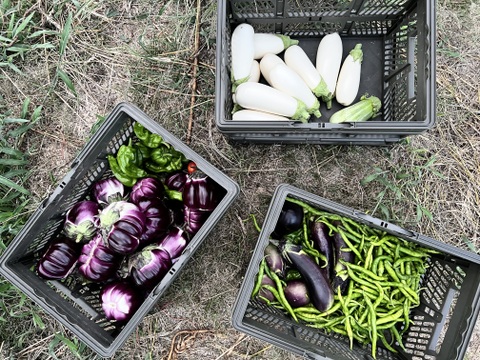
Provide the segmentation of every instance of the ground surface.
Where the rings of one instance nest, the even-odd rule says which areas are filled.
[[[289,183],[332,200],[392,221],[439,240],[473,251],[480,249],[480,79],[478,68],[480,61],[480,4],[466,0],[443,1],[437,1],[437,121],[434,129],[387,148],[301,145],[240,145],[229,142],[215,127],[214,109],[216,1],[202,2],[199,63],[191,147],[237,182],[241,188],[240,195],[174,283],[117,354],[116,359],[167,359],[173,339],[183,338],[175,359],[292,359],[299,358],[232,329],[231,321],[232,307],[256,242],[257,233],[250,219],[252,213],[262,223],[272,194],[279,183]],[[196,9],[196,1],[109,0],[88,2],[81,8],[74,2],[37,2],[33,4],[45,27],[58,30],[64,27],[68,11],[74,13],[72,30],[64,56],[46,49],[33,53],[20,64],[24,76],[0,68],[0,87],[3,99],[12,109],[19,108],[27,96],[36,105],[43,105],[42,120],[25,139],[25,146],[31,154],[33,172],[29,182],[36,204],[50,194],[67,171],[70,163],[83,145],[98,116],[107,115],[118,102],[127,101],[136,105],[180,139],[186,140],[190,105]],[[78,343],[55,342],[56,334],[69,335],[68,331],[37,309],[45,325],[44,329],[36,328],[30,321],[0,323],[0,357],[15,359],[74,358],[95,358],[94,354],[85,348],[75,355],[70,348],[82,348]],[[75,87],[77,97],[61,82],[47,94],[58,63],[69,75]],[[480,322],[477,321],[466,356],[470,360],[480,358]],[[384,181],[373,181],[363,186],[360,180],[379,171]]]

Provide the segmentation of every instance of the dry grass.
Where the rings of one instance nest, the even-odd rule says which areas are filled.
[[[437,62],[438,114],[436,126],[430,131],[388,148],[299,145],[289,146],[238,145],[230,143],[214,126],[215,1],[203,2],[197,92],[191,147],[238,182],[241,188],[240,196],[152,312],[141,324],[117,355],[115,359],[170,359],[200,359],[293,359],[298,358],[266,343],[233,331],[231,324],[231,311],[256,241],[257,234],[249,217],[252,213],[262,222],[272,194],[279,183],[290,183],[327,198],[382,217],[380,203],[388,208],[393,220],[437,239],[471,250],[480,249],[480,77],[478,70],[480,55],[480,6],[465,0],[438,2],[438,53]],[[18,109],[27,96],[36,105],[44,104],[42,123],[25,139],[25,146],[32,155],[33,171],[29,186],[38,202],[47,196],[67,171],[70,163],[83,144],[98,115],[106,115],[119,101],[131,101],[181,139],[186,139],[189,109],[196,1],[141,1],[113,0],[105,2],[90,1],[81,12],[71,3],[62,8],[41,0],[35,3],[45,25],[60,30],[64,27],[68,8],[75,13],[72,32],[63,59],[55,51],[47,50],[31,54],[22,67],[25,77],[0,69],[0,88],[10,108]],[[46,329],[40,331],[29,322],[22,325],[28,338],[20,339],[10,338],[0,339],[0,356],[27,359],[49,358],[53,352],[60,359],[76,358],[62,342],[49,351],[54,332],[69,334],[45,314]],[[373,166],[385,170],[393,184],[403,190],[405,196],[399,199],[389,192],[380,201],[377,195],[385,188],[375,181],[363,187],[361,180],[373,172]],[[60,82],[50,90],[55,66],[60,63],[70,76],[77,92],[76,97]],[[466,358],[473,359],[480,357],[480,327],[478,323]],[[433,216],[416,221],[418,204],[429,210]],[[395,177],[401,168],[411,175],[403,182]],[[95,358],[86,348],[82,358]],[[432,155],[435,159],[431,168],[425,168]]]

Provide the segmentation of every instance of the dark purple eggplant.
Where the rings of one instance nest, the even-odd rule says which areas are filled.
[[[305,306],[310,303],[310,299],[307,287],[304,281],[298,280],[292,280],[287,282],[286,286],[284,287],[284,291],[285,297],[289,304],[294,308]]]
[[[284,276],[284,270],[285,268],[283,259],[279,249],[274,244],[270,243],[265,247],[264,254],[265,260],[268,268],[279,276],[283,278]]]
[[[164,186],[162,182],[156,178],[150,177],[139,179],[133,186],[131,191],[129,195],[129,199],[132,203],[136,204],[140,201],[144,199],[163,199],[165,195],[165,191]]]
[[[197,170],[189,176],[185,183],[182,194],[184,207],[184,218],[186,231],[192,235],[196,234],[201,227],[218,204],[219,199],[218,197],[216,184],[211,178],[199,170]]]
[[[161,237],[157,244],[161,248],[167,251],[170,256],[173,262],[181,255],[186,246],[188,242],[186,235],[184,231],[178,227],[175,226],[170,229],[168,233]]]
[[[135,204],[125,201],[119,201],[111,204],[102,211],[99,216],[100,222],[100,226],[107,244],[111,249],[120,254],[125,255],[133,253],[140,246],[140,238],[143,233],[146,220],[145,214]]]
[[[334,299],[334,295],[330,284],[321,268],[316,263],[308,254],[303,251],[301,246],[289,243],[282,244],[280,249],[285,258],[287,258],[301,274],[307,286],[311,303],[320,311],[326,311],[332,306]]]
[[[261,286],[256,297],[262,302],[266,302],[266,300],[270,302],[275,300],[275,298],[273,294],[268,290],[264,287],[264,285],[268,285],[274,287],[276,286],[273,280],[268,277],[267,275],[263,275],[261,282]]]
[[[333,238],[329,234],[329,228],[325,223],[321,222],[312,222],[310,226],[311,238],[313,242],[314,248],[324,255],[326,259],[326,264],[322,263],[320,264],[326,273],[329,281],[333,280],[333,270],[335,265],[334,250]]]
[[[129,320],[142,303],[143,299],[139,290],[127,282],[122,281],[120,282],[116,282],[110,283],[104,286],[101,292],[101,303],[107,319],[123,323]]]
[[[340,287],[341,294],[344,294],[348,286],[349,280],[348,274],[346,272],[346,265],[341,262],[340,260],[347,263],[354,263],[355,259],[355,254],[350,250],[348,246],[345,242],[341,234],[338,232],[333,235],[334,240],[335,256],[336,261],[334,269],[334,276],[332,282],[332,287],[335,293],[337,292],[337,288]]]
[[[56,279],[63,279],[72,273],[75,268],[81,248],[81,246],[71,239],[63,237],[60,237],[51,242],[37,264],[37,272],[40,277],[51,280]]]
[[[174,172],[166,176],[164,183],[167,187],[169,190],[183,191],[183,188],[188,178],[188,173],[183,170],[179,170],[181,171]]]
[[[183,225],[184,221],[184,208],[183,201],[174,199],[165,199],[165,204],[170,211],[171,213],[172,220],[172,224],[179,226]]]
[[[141,245],[146,245],[155,241],[160,236],[166,233],[173,221],[173,217],[171,211],[166,206],[163,201],[157,198],[149,199],[144,198],[144,199],[138,201],[137,206],[145,215],[144,230],[140,238]]]
[[[301,228],[303,223],[304,212],[302,207],[295,203],[289,201],[285,201],[273,232],[272,237],[276,239],[281,239],[285,236]]]
[[[147,246],[141,250],[136,252],[129,257],[128,261],[128,265],[130,276],[134,284],[148,292],[152,290],[163,278],[171,267],[172,263],[169,253],[158,245],[155,244]]]
[[[82,247],[81,253],[78,259],[79,269],[78,267],[79,273],[87,279],[92,281],[99,282],[105,281],[113,278],[116,272],[119,268],[122,261],[123,257],[115,252],[105,245],[101,234],[99,232],[93,239]]]

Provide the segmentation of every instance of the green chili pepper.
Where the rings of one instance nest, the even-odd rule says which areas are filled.
[[[284,310],[290,314],[295,321],[298,321],[296,315],[286,299],[283,291],[282,287],[278,287],[278,283],[276,289],[275,287],[268,285],[264,285],[265,289],[269,290],[283,307]]]
[[[156,148],[162,144],[163,143],[163,139],[160,135],[152,133],[141,124],[137,122],[135,122],[134,127],[133,126],[135,135],[141,140],[141,142],[147,147],[152,148]]]
[[[377,339],[378,335],[376,327],[378,323],[375,313],[375,310],[372,303],[371,302],[368,298],[365,298],[369,312],[368,316],[371,329],[371,335],[372,357],[376,359],[376,353]]]
[[[122,184],[126,186],[131,187],[137,182],[137,178],[129,176],[122,171],[119,165],[115,156],[109,154],[107,157],[109,164],[111,170],[113,174]]]
[[[259,271],[257,275],[257,279],[253,289],[251,297],[253,298],[257,295],[260,290],[265,267],[265,259],[262,259],[261,263],[260,264]]]

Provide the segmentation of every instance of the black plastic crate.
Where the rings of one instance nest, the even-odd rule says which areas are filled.
[[[5,251],[0,260],[0,273],[32,299],[38,305],[101,356],[110,357],[119,348],[160,298],[229,207],[239,193],[239,187],[235,182],[133,105],[126,103],[121,103],[115,107],[98,130],[87,143],[73,162],[70,170],[50,196],[41,204]],[[138,122],[154,133],[160,134],[165,141],[184,154],[186,158],[195,162],[199,168],[219,185],[219,190],[224,194],[221,201],[189,243],[184,251],[160,283],[156,286],[130,320],[125,324],[120,326],[107,320],[101,308],[99,296],[100,286],[93,284],[85,284],[76,276],[70,276],[61,281],[47,281],[37,276],[34,268],[40,252],[62,230],[66,211],[78,201],[84,199],[94,182],[102,178],[112,176],[106,157],[107,154],[115,154],[121,145],[125,143],[133,133],[133,122]]]
[[[421,283],[420,305],[412,310],[410,317],[412,323],[403,337],[406,353],[397,346],[398,354],[383,348],[378,348],[377,359],[393,360],[401,359],[424,360],[459,360],[463,359],[480,310],[480,256],[433,239],[320,197],[290,185],[283,184],[278,187],[273,195],[262,229],[234,307],[232,319],[235,328],[245,333],[300,355],[307,359],[363,360],[372,359],[370,346],[364,348],[356,343],[351,351],[347,337],[314,329],[292,319],[281,311],[251,298],[256,276],[271,234],[274,229],[285,201],[287,197],[303,201],[319,210],[342,216],[428,248],[436,250],[441,253],[432,255],[428,270]]]
[[[223,0],[218,2],[216,78],[216,124],[219,131],[235,140],[261,143],[268,142],[287,143],[307,138],[309,143],[322,143],[327,134],[330,142],[334,142],[336,138],[343,143],[342,135],[395,135],[398,139],[428,130],[435,124],[435,0],[355,0],[351,1],[277,0],[258,1],[254,0]],[[299,40],[299,44],[314,63],[319,42],[324,35],[337,31],[343,39],[344,59],[357,42],[362,43],[364,54],[360,87],[357,98],[366,93],[379,97],[382,102],[381,114],[372,120],[356,123],[330,124],[327,118],[341,107],[334,99],[331,111],[321,104],[322,118],[310,118],[310,123],[270,121],[255,122],[249,121],[233,121],[231,113],[233,108],[230,74],[230,38],[234,27],[245,22],[251,24],[257,32],[278,33],[287,35]],[[274,138],[275,134],[291,134],[291,137]],[[252,132],[260,135],[251,136]]]

